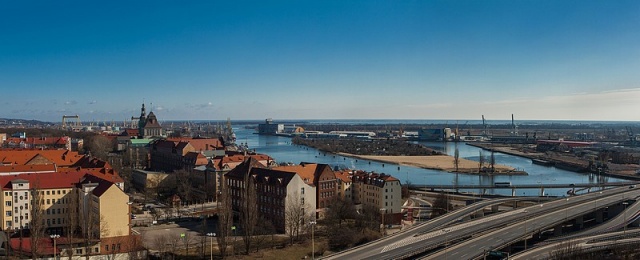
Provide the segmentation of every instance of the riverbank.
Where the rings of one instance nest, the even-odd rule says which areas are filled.
[[[347,157],[356,158],[397,165],[415,167],[427,169],[437,170],[467,174],[482,175],[489,175],[488,173],[478,173],[478,162],[462,158],[459,158],[458,168],[457,172],[454,163],[454,157],[447,155],[413,156],[381,156],[361,155],[357,155],[345,153],[338,153],[339,155]],[[528,175],[523,171],[519,171],[512,167],[504,165],[495,165],[495,172],[491,173],[490,175]]]
[[[487,143],[481,143],[469,142],[468,145],[484,149],[484,150],[493,151],[520,157],[531,159],[533,163],[548,166],[552,166],[560,169],[580,173],[592,173],[589,169],[589,162],[576,157],[562,156],[558,155],[553,157],[546,154],[537,152],[519,147],[513,147],[506,145]],[[637,165],[614,164],[609,162],[609,171],[600,173],[600,175],[624,179],[629,180],[640,181],[640,176],[634,173],[640,169]]]

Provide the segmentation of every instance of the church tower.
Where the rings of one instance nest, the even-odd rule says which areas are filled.
[[[146,104],[142,103],[141,112],[138,123],[138,136],[141,138],[145,137],[144,136],[144,128],[146,124],[146,114],[145,105]]]

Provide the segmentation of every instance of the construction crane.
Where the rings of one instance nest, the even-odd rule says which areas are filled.
[[[517,136],[518,135],[517,128],[517,127],[514,120],[514,114],[512,114],[512,134],[513,136]]]
[[[76,115],[71,116],[63,115],[62,120],[62,127],[65,128],[67,127],[67,119],[76,119],[72,122],[74,123],[70,126],[73,126],[77,127],[81,126],[81,122],[79,117],[80,116]]]
[[[488,133],[487,132],[487,127],[484,115],[482,115],[482,119],[483,131],[482,135],[485,137],[487,137]]]
[[[631,127],[626,126],[626,128],[625,126],[628,136],[631,146],[635,146],[636,144],[634,134],[631,128]]]

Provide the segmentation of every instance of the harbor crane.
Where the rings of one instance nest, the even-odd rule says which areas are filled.
[[[71,116],[63,115],[62,120],[62,127],[65,128],[69,125],[67,125],[67,120],[70,119],[76,119],[72,122],[74,123],[68,126],[75,127],[79,127],[81,126],[81,122],[79,117],[80,116],[76,115]]]

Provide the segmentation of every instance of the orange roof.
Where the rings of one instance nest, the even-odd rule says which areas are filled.
[[[11,190],[11,181],[18,180],[27,180],[32,188],[41,189],[72,188],[76,183],[79,183],[82,178],[86,173],[82,172],[66,172],[62,173],[32,173],[13,175],[0,176],[0,186],[4,190]]]
[[[18,165],[39,165],[54,164],[59,167],[75,167],[79,166],[85,168],[111,168],[111,166],[106,162],[90,156],[81,155],[76,152],[65,150],[55,150],[51,149],[47,150],[32,149],[34,150],[20,149],[0,149],[0,160],[3,164]]]
[[[118,183],[124,182],[124,181],[115,170],[108,168],[58,168],[58,169],[60,173],[67,172],[81,171],[87,174],[89,174],[97,177],[111,182]]]
[[[305,183],[309,185],[314,186],[314,182],[315,174],[318,164],[303,164],[305,165],[284,166],[280,166],[272,168],[272,169],[277,170],[296,173],[297,174],[302,178]]]
[[[45,164],[49,163],[58,165],[59,166],[71,166],[83,157],[76,152],[65,150],[55,150],[51,149],[47,150],[40,150],[36,149],[32,150],[22,149],[0,149],[0,161],[6,164],[26,165],[30,162],[34,163],[33,159],[39,158],[49,162],[37,164]]]
[[[342,180],[344,182],[352,182],[351,177],[350,179],[351,173],[348,171],[339,171],[341,172],[336,172],[335,174],[337,178]]]
[[[189,152],[184,156],[187,158],[195,158],[195,165],[206,165],[208,162],[208,160],[202,153],[198,152]]]
[[[210,138],[208,139],[204,139],[184,138],[168,138],[167,141],[180,142],[185,142],[190,144],[196,151],[213,150],[223,149],[224,147],[220,141],[219,139]]]
[[[48,164],[44,165],[6,165],[4,166],[0,165],[0,173],[22,173],[29,172],[33,173],[38,172],[56,172],[56,165],[51,164]]]

